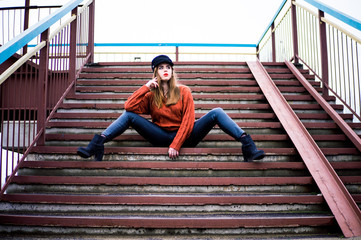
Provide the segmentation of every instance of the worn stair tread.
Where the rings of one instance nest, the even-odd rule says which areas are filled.
[[[140,87],[146,83],[147,82],[143,79],[144,80],[130,79],[132,80],[124,79],[115,79],[111,80],[107,79],[100,79],[96,78],[91,80],[87,79],[83,80],[84,79],[78,79],[77,82],[77,86],[85,86],[89,85],[94,86],[132,86],[136,85],[136,86]],[[182,80],[181,83],[190,87],[195,85],[204,86],[257,86],[257,82],[254,80],[229,80],[225,81],[209,80]],[[295,81],[296,86],[297,85],[301,85]]]
[[[177,66],[176,71],[177,73],[186,72],[186,73],[193,72],[197,73],[201,72],[228,73],[250,73],[250,70],[247,68],[223,68],[201,67],[189,68],[187,67]],[[87,67],[83,68],[82,72],[84,73],[103,72],[107,73],[108,72],[127,72],[136,73],[143,72],[147,73],[151,72],[149,67],[140,68],[142,67],[126,67],[128,68],[120,67],[110,67],[104,66],[106,67]],[[291,74],[291,71],[286,72]],[[305,73],[308,71],[302,71]]]
[[[21,166],[21,168],[36,168],[49,169],[53,168],[72,169],[113,169],[117,168],[128,169],[152,169],[175,170],[180,170],[184,169],[189,170],[254,170],[277,169],[306,169],[304,162],[212,162],[194,162],[184,161],[186,162],[178,161],[166,161],[162,162],[158,161],[100,161],[102,162],[94,161],[25,161]],[[330,162],[331,166],[335,169],[361,169],[361,162],[357,161],[353,162],[346,162]]]
[[[191,68],[182,66],[183,65],[178,65],[176,69],[177,73],[186,72],[193,72],[197,73],[204,72],[227,73],[237,72],[238,73],[250,73],[250,72],[249,68],[222,68],[216,67],[218,68],[210,67],[195,67]],[[87,67],[83,68],[82,72],[84,73],[99,72],[144,72],[149,73],[149,67],[126,67],[128,68],[120,67],[114,67],[106,66],[107,65],[100,67]],[[282,69],[276,68],[267,68],[267,72],[272,73],[289,73],[287,74],[293,73],[287,68]],[[308,74],[310,70],[304,69],[299,69],[300,73]]]
[[[87,79],[89,78],[81,79],[81,78],[77,80],[77,86],[85,86],[89,85],[94,86],[133,86],[135,85],[139,87],[145,84],[146,81],[143,79],[140,80],[136,79],[122,79],[114,78],[116,79],[101,78]],[[256,80],[238,80],[240,79],[234,80],[235,79],[224,81],[218,81],[218,79],[212,79],[208,80],[208,79],[195,80],[183,79],[180,83],[187,85],[192,89],[193,86],[225,86],[258,86]],[[302,86],[300,82],[292,79],[293,80],[273,80],[277,86]],[[319,87],[321,83],[314,81],[309,83],[315,87]]]
[[[115,154],[128,153],[143,154],[167,154],[169,148],[161,147],[105,147],[105,154]],[[240,155],[242,151],[241,148],[202,148],[199,147],[195,148],[182,148],[180,152],[181,154],[196,155],[206,155],[211,154],[217,155],[221,154],[230,155]],[[72,154],[76,154],[77,147],[71,146],[35,146],[32,151],[34,153],[57,153]],[[275,154],[280,155],[284,154],[289,155],[295,155],[297,151],[293,148],[262,148],[268,154]],[[349,152],[354,152],[352,151],[346,151]],[[340,149],[334,150],[336,151]]]
[[[65,216],[40,216],[12,215],[0,214],[0,224],[32,225],[74,227],[117,227],[148,228],[228,228],[251,227],[259,227],[300,226],[307,226],[312,225],[317,226],[328,225],[332,225],[336,222],[333,216],[319,214],[319,215],[296,214],[293,216],[284,215],[282,214],[266,216],[238,215],[216,216],[191,216],[169,217],[161,216],[157,217],[137,216],[107,216],[103,217],[99,216],[75,216],[71,217]]]
[[[103,118],[101,119],[118,118],[121,113],[117,113],[109,112],[111,113],[95,112],[87,112],[89,113],[83,112],[59,112],[54,114],[54,118],[61,118],[59,117],[66,118]],[[228,113],[229,116],[234,119],[276,119],[276,115],[273,113]],[[328,114],[324,113],[295,113],[301,119],[315,119],[324,120],[331,119]],[[351,119],[353,118],[352,114],[340,114],[341,117],[345,119]],[[194,117],[199,118],[205,114],[203,113],[196,113]]]
[[[253,104],[243,104],[221,103],[196,103],[195,106],[196,109],[211,109],[215,108],[220,107],[224,109],[255,109],[270,110],[270,105],[265,103]],[[122,103],[63,103],[60,108],[61,109],[124,109],[124,104]],[[320,106],[317,104],[310,104],[308,109],[320,109]],[[306,109],[308,105],[304,105],[302,109]],[[301,106],[302,105],[298,104],[294,106],[297,108],[297,106]]]
[[[201,92],[210,93],[214,92],[231,93],[261,93],[260,87],[256,86],[220,86],[193,86],[191,88],[192,92]],[[127,92],[131,93],[139,89],[139,86],[76,86],[76,91],[82,93],[84,92],[89,93],[112,92],[116,93]],[[294,93],[308,93],[306,89],[302,86],[280,86],[279,88],[281,92]],[[322,89],[323,88],[318,87],[314,88],[321,93]]]
[[[195,100],[200,99],[217,99],[217,100],[221,99],[226,100],[230,99],[235,100],[265,100],[264,95],[260,94],[235,94],[229,95],[223,94],[198,94],[196,93],[192,95]],[[101,93],[97,94],[87,93],[77,93],[75,94],[69,94],[65,99],[95,100],[104,99],[115,99],[122,100],[120,99],[126,100],[132,93],[117,93],[107,94]],[[286,100],[292,101],[293,100],[306,101],[310,101],[314,100],[312,96],[308,95],[295,95],[285,94],[284,96]],[[328,96],[324,98],[328,101],[334,101],[336,97]]]
[[[60,121],[51,121],[53,122],[49,122],[47,127],[51,128],[52,127],[67,127],[71,128],[73,127],[94,128],[105,128],[109,126],[110,122],[98,121],[68,121],[64,122]],[[281,128],[281,124],[278,122],[239,122],[238,125],[243,128],[268,128],[277,129]],[[65,119],[74,117],[75,120],[77,115],[78,114],[70,114],[66,113],[66,115],[63,115],[59,113],[59,115],[57,115],[58,119]],[[320,125],[320,127],[327,128],[336,128],[336,124],[334,123],[323,123],[318,125]],[[88,114],[79,116],[79,119],[84,118],[88,118],[85,116],[88,115],[93,116],[94,119],[102,118],[102,116],[105,116],[103,114],[97,117],[92,114]],[[315,125],[312,124],[308,124],[310,128],[311,127]],[[106,118],[104,117],[103,117],[104,120]],[[73,116],[71,117],[68,116]]]
[[[176,186],[226,186],[230,185],[241,186],[251,185],[255,186],[260,185],[280,185],[297,184],[306,185],[313,184],[313,180],[311,176],[277,177],[130,177],[132,176],[121,177],[86,176],[14,176],[12,183],[21,184],[37,184],[74,185],[136,185],[140,186],[149,185]],[[345,178],[347,181],[352,180],[351,177],[341,177],[341,179]]]
[[[256,93],[260,93],[261,91],[259,87],[257,86],[252,87],[246,86],[248,87],[242,87],[236,86],[238,87],[230,86],[221,87],[217,86],[212,87],[202,86],[196,86],[191,88],[192,92],[212,92],[235,93],[245,93],[249,92]],[[99,92],[133,92],[139,89],[139,86],[77,86],[75,91],[82,92],[94,93]],[[303,92],[305,91],[303,87],[296,87],[292,88],[286,88],[290,90]]]
[[[58,121],[54,122],[49,122],[47,127],[73,127],[96,128],[105,128],[109,126],[110,122],[98,121],[94,121],[88,122],[84,121],[80,122],[76,121],[69,121],[65,122]],[[82,118],[107,119],[103,113],[76,113],[78,114],[70,113],[58,113],[55,118],[62,119],[72,118],[76,119],[78,115],[80,119]],[[278,122],[237,122],[238,125],[243,128],[280,128],[283,126]],[[336,123],[330,122],[305,122],[304,125],[306,128],[313,129],[337,129],[338,127]],[[361,123],[347,123],[353,128],[361,129]],[[113,117],[115,119],[120,115],[115,113]],[[231,113],[227,115],[237,115]]]
[[[205,79],[213,78],[224,79],[253,79],[253,75],[250,73],[180,73],[176,75],[182,80],[183,79],[198,79],[196,78]],[[151,79],[152,75],[151,71],[150,71],[146,73],[114,73],[112,72],[104,74],[105,73],[81,73],[79,74],[79,78],[83,79],[92,78],[98,79],[99,78],[121,78],[130,79],[134,78],[139,79]]]
[[[74,134],[70,133],[64,134],[59,133],[57,134],[46,134],[46,140],[52,141],[53,140],[59,140],[57,141],[64,140],[69,141],[73,140],[78,141],[83,141],[81,140],[89,141],[93,138],[94,134]],[[278,134],[256,135],[252,135],[252,139],[256,141],[285,141],[290,139],[286,134]],[[209,134],[201,141],[234,141],[234,138],[226,134]],[[121,140],[142,141],[146,141],[141,135],[137,134],[128,134],[124,133],[112,140]],[[316,135],[312,136],[316,139],[323,140],[337,141],[340,140],[345,140],[345,136],[340,134],[338,135]]]
[[[68,141],[89,141],[93,138],[94,134],[73,134],[70,132],[66,134],[59,133],[57,134],[46,134],[46,140],[51,141],[61,141],[59,140]],[[253,134],[251,138],[255,141],[285,141],[290,140],[287,134],[267,134],[263,135],[259,134]],[[322,135],[312,134],[312,138],[316,141],[346,141],[346,136],[342,134],[326,134]],[[234,138],[226,134],[209,134],[201,141],[234,141]],[[146,141],[141,135],[137,134],[126,134],[124,133],[112,140],[119,141]]]
[[[270,105],[265,103],[257,103],[253,104],[247,103],[248,104],[228,103],[195,103],[195,109],[211,109],[215,108],[220,107],[226,110],[231,109],[246,110],[244,109],[253,110],[271,110]],[[124,109],[124,103],[63,103],[60,107],[60,109]],[[318,104],[289,104],[295,110],[322,110],[322,107]],[[343,105],[337,105],[333,104],[332,107],[337,110],[343,110]]]
[[[111,195],[80,195],[58,194],[5,194],[3,200],[7,202],[36,203],[50,203],[73,204],[111,204],[134,205],[180,205],[184,206],[189,205],[207,205],[211,204],[218,205],[247,204],[319,204],[324,203],[323,195],[248,195],[242,194],[204,195],[194,195],[156,194],[148,195],[136,194],[129,195],[125,194]]]
[[[126,153],[128,154],[132,153],[137,154],[157,154],[166,155],[168,152],[168,148],[152,147],[106,147],[105,150],[105,154],[122,154]],[[202,148],[199,147],[195,148],[182,148],[179,154],[200,155],[220,155],[224,154],[229,155],[240,155],[242,152],[241,148],[224,148],[220,147],[214,148]],[[56,153],[71,154],[75,154],[77,150],[77,147],[63,146],[36,146],[32,149],[32,153]],[[348,148],[321,148],[322,152],[326,155],[336,155],[343,154],[358,155],[361,153],[355,148],[351,146]],[[266,155],[296,155],[297,153],[296,148],[261,148],[265,151]]]
[[[117,118],[122,114],[120,113],[113,113],[93,112],[89,113],[85,112],[59,112],[54,114],[54,118],[103,118],[101,119]],[[253,119],[251,118],[258,119],[275,119],[276,115],[273,113],[228,113],[229,116],[234,119]],[[206,114],[203,113],[195,113],[195,118],[199,118]],[[246,124],[252,124],[257,125],[257,121],[252,123],[243,123]],[[326,117],[323,113],[321,117]]]

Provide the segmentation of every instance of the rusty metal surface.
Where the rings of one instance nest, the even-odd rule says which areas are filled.
[[[346,237],[361,236],[361,213],[359,208],[322,152],[305,128],[275,85],[260,62],[247,62],[259,85],[278,118],[281,122],[284,128],[292,140],[296,148],[306,165],[334,215],[343,233]]]

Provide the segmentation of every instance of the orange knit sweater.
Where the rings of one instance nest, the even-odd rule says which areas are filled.
[[[124,107],[126,111],[133,112],[139,114],[151,114],[152,122],[168,131],[178,131],[173,141],[169,147],[179,151],[183,143],[189,136],[193,129],[195,118],[193,97],[189,88],[182,85],[179,86],[181,94],[181,97],[177,103],[173,105],[167,106],[165,104],[160,108],[156,107],[153,102],[153,94],[146,85],[144,85],[132,94],[125,103]]]

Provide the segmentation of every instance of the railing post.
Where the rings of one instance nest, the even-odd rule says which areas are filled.
[[[89,63],[93,63],[94,61],[94,36],[95,10],[95,0],[93,0],[91,4],[89,6],[89,29],[87,53],[87,55],[91,54],[90,55],[88,62]]]
[[[179,48],[180,47],[176,46],[176,60],[177,64],[179,60]]]
[[[48,39],[49,35],[49,29],[46,29],[41,35],[41,42],[46,41],[46,46],[40,50],[39,66],[38,85],[38,96],[37,131],[38,134],[42,129],[44,130],[38,140],[37,145],[45,145],[45,124],[46,120],[47,102],[47,98],[48,76],[49,54],[49,43]]]
[[[23,28],[24,32],[27,28],[28,30],[29,22],[29,15],[30,7],[29,9],[30,5],[30,0],[25,0],[25,4],[24,19],[24,30]],[[28,45],[25,45],[23,48],[23,54],[24,56],[27,52]]]
[[[294,59],[294,63],[299,63],[298,54],[298,40],[297,27],[297,23],[296,6],[292,3],[291,2],[291,6],[292,22],[292,31],[293,45]]]
[[[256,50],[256,56],[258,60],[260,60],[259,57],[259,45],[257,45]]]
[[[69,59],[69,68],[68,85],[69,85],[75,80],[76,76],[76,58],[77,50],[76,52],[77,38],[77,23],[79,19],[80,18],[76,18],[76,20],[72,21],[70,25],[70,43],[69,50],[70,48]],[[77,7],[73,9],[71,14],[73,15],[77,15]]]
[[[271,30],[272,44],[272,62],[276,62],[276,47],[274,27],[274,21],[271,26]]]
[[[324,96],[328,96],[328,90],[325,84],[328,84],[328,62],[327,43],[326,25],[322,20],[322,19],[324,16],[324,12],[320,10],[318,16],[319,14],[320,40],[321,62],[322,80],[322,82],[324,83],[322,92]]]

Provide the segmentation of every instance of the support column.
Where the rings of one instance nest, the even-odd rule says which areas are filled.
[[[77,38],[77,23],[79,20],[79,18],[76,18],[75,20],[71,22],[70,27],[70,37],[69,42],[70,40],[69,52],[70,50],[69,57],[69,66],[68,85],[70,85],[74,80],[75,82],[76,72],[76,58],[77,50],[76,52]],[[72,11],[72,15],[77,15],[77,8],[74,8]]]
[[[29,23],[29,15],[30,7],[29,9],[30,5],[30,0],[25,0],[25,4],[24,21],[24,29],[23,29],[24,31],[28,29]],[[27,47],[28,49],[27,43],[23,48],[23,54],[24,56],[27,52]]]
[[[274,21],[271,26],[271,30],[272,46],[272,62],[276,62],[276,47],[275,32],[273,31],[274,29]]]
[[[179,60],[179,48],[180,47],[176,46],[176,60],[177,64]]]
[[[40,146],[45,144],[45,125],[47,114],[46,115],[47,107],[47,99],[48,77],[49,54],[49,43],[48,39],[49,35],[49,29],[46,29],[41,35],[41,42],[46,41],[46,46],[40,50],[39,66],[38,87],[38,92],[37,97],[38,95],[37,103],[38,108],[37,115],[37,134],[43,129],[44,130],[40,136],[36,145]]]
[[[322,92],[324,96],[328,96],[328,90],[325,84],[329,85],[328,84],[328,62],[327,43],[326,24],[321,20],[324,16],[324,12],[320,10],[319,11],[319,17],[320,37],[320,42],[321,62],[321,68],[322,74],[321,72],[322,77],[323,87]]]
[[[292,35],[293,41],[294,63],[297,64],[299,63],[298,54],[298,40],[297,27],[297,23],[296,6],[292,3],[291,2],[291,6],[292,22]]]
[[[95,26],[94,28],[95,22],[95,0],[93,0],[91,4],[89,6],[89,31],[88,40],[87,55],[91,54],[90,55],[88,62],[89,63],[93,63],[94,61],[94,36]]]

